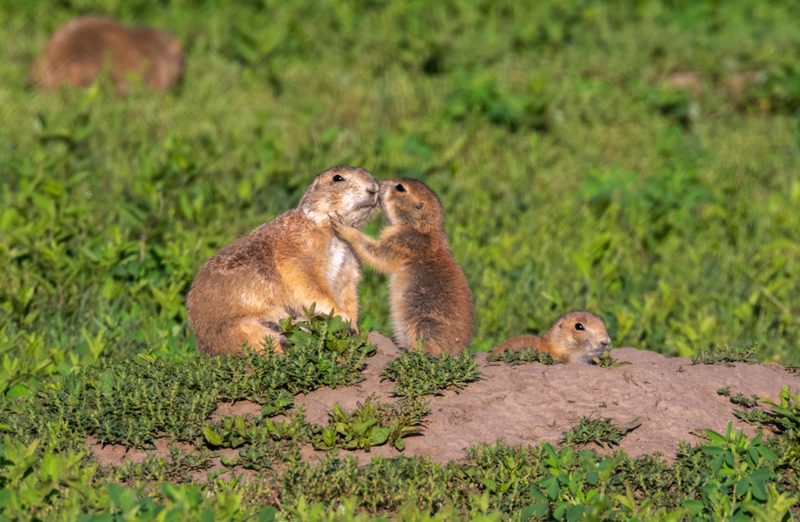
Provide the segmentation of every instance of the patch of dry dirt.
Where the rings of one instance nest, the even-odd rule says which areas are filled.
[[[692,365],[689,358],[670,358],[656,353],[630,348],[612,349],[611,357],[632,364],[614,368],[603,368],[583,364],[547,366],[540,364],[509,366],[503,363],[486,363],[487,354],[476,355],[483,377],[458,393],[450,391],[430,400],[431,413],[425,419],[425,428],[421,434],[407,438],[404,453],[383,445],[370,451],[340,452],[340,456],[353,455],[364,465],[374,456],[422,455],[440,463],[463,458],[470,446],[480,443],[493,443],[500,439],[511,445],[535,445],[546,440],[556,444],[562,437],[562,432],[572,430],[582,416],[609,417],[621,425],[638,418],[642,425],[622,439],[620,446],[632,457],[648,454],[662,455],[668,460],[674,459],[680,441],[695,441],[694,432],[707,428],[723,432],[728,422],[752,435],[757,431],[732,415],[735,407],[727,398],[717,394],[717,389],[729,387],[732,394],[756,395],[777,400],[781,387],[790,385],[793,391],[800,388],[800,377],[776,364],[735,364],[728,366]],[[365,380],[358,386],[335,389],[322,389],[296,397],[295,403],[306,408],[306,417],[309,422],[327,425],[327,414],[337,402],[347,411],[352,411],[372,393],[385,403],[398,401],[390,394],[394,384],[387,380],[380,382],[380,374],[386,363],[399,355],[398,348],[388,339],[373,331],[368,339],[378,347],[376,355],[366,361]],[[142,461],[147,452],[94,444],[91,451],[103,464],[118,464],[126,460]],[[221,405],[215,415],[260,414],[260,406],[245,402]],[[324,458],[324,453],[307,446],[303,451],[303,457],[313,461]],[[168,456],[167,441],[156,441],[156,455]],[[234,456],[239,450],[223,450],[216,453]]]

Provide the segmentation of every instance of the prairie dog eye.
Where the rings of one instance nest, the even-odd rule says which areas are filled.
[[[334,183],[335,182],[339,182],[344,181],[346,180],[340,175],[335,175],[333,178]]]
[[[404,186],[401,184],[397,184],[395,188],[398,192],[406,192],[406,190]]]
[[[584,325],[581,323],[576,323],[575,325],[575,329],[578,330],[585,330]]]

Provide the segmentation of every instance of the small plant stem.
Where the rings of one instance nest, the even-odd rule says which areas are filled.
[[[787,307],[780,301],[765,287],[761,283],[754,281],[757,287],[778,309],[784,314],[791,319],[797,324],[800,324],[800,318],[796,317],[791,311],[788,307]]]

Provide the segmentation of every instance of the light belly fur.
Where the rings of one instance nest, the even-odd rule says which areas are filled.
[[[405,302],[405,295],[406,289],[409,283],[404,276],[402,268],[391,274],[389,283],[391,300],[390,301],[390,315],[395,339],[400,346],[412,348],[416,346],[416,339],[412,339],[410,333],[407,328],[408,323],[403,316],[403,312],[401,308],[401,303]]]
[[[329,247],[329,258],[328,267],[325,275],[330,289],[338,304],[341,304],[338,298],[342,293],[345,287],[352,283],[350,274],[353,270],[353,265],[356,261],[351,249],[347,243],[337,238],[332,238]]]

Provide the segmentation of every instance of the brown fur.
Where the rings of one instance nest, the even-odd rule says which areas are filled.
[[[521,351],[527,347],[531,347],[541,352],[549,353],[554,359],[563,363],[590,362],[592,358],[600,356],[610,346],[610,340],[602,318],[590,312],[576,311],[562,316],[543,336],[527,335],[515,337],[505,341],[494,349],[493,354],[500,354],[506,349]],[[577,329],[578,324],[582,326],[582,330]]]
[[[34,63],[30,72],[30,80],[41,89],[52,90],[64,82],[73,86],[86,87],[92,84],[108,61],[110,65],[112,81],[119,92],[128,92],[127,74],[143,74],[146,87],[153,89],[169,89],[181,75],[184,65],[184,55],[179,41],[168,32],[147,28],[131,29],[114,20],[90,16],[72,20],[55,32],[45,45],[43,53]]]
[[[357,318],[357,286],[360,279],[360,263],[349,245],[335,236],[330,225],[329,213],[337,212],[347,224],[356,227],[363,227],[377,211],[379,186],[370,173],[358,168],[335,167],[317,176],[297,207],[258,227],[248,236],[240,238],[225,247],[206,262],[198,274],[187,297],[188,319],[196,334],[198,350],[213,355],[238,353],[243,342],[256,349],[262,346],[267,335],[283,341],[277,321],[289,317],[296,317],[315,303],[317,312],[329,313],[332,309],[355,326]],[[344,180],[335,181],[338,175]]]
[[[335,232],[351,244],[360,258],[379,270],[390,274],[391,313],[396,342],[402,347],[411,348],[416,346],[417,339],[422,339],[423,348],[434,356],[444,352],[455,354],[469,346],[473,332],[473,306],[471,294],[466,278],[451,254],[444,230],[443,210],[436,194],[421,181],[400,178],[381,182],[381,203],[386,212],[388,226],[383,229],[379,242],[342,222],[333,221]]]

